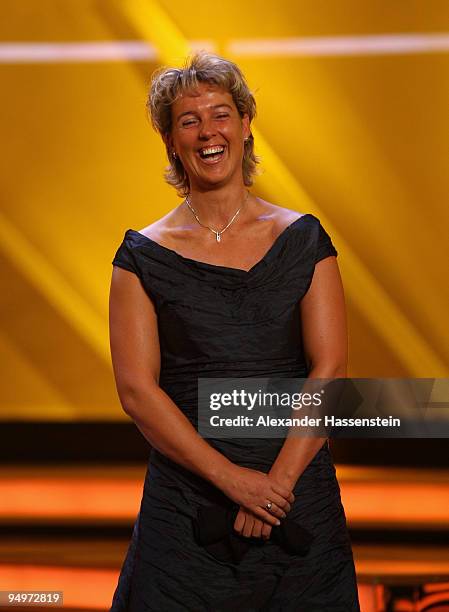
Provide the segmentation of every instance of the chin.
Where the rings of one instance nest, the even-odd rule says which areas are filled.
[[[211,174],[200,177],[199,183],[203,185],[217,186],[221,186],[230,180],[232,175],[228,174],[212,174]]]

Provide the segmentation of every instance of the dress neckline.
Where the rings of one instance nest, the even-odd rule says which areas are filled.
[[[140,237],[162,251],[167,253],[186,263],[190,263],[212,269],[230,271],[235,274],[250,275],[270,257],[285,238],[290,230],[298,224],[303,218],[312,216],[311,213],[305,213],[288,225],[280,232],[262,258],[254,264],[251,268],[247,270],[240,268],[218,265],[186,257],[174,250],[168,247],[162,245],[156,241],[135,229],[127,229],[126,234],[131,233]]]

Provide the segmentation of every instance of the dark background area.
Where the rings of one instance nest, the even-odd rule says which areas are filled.
[[[38,463],[47,464],[76,463],[129,463],[148,462],[150,446],[133,422],[75,422],[77,423],[7,421],[2,423],[0,439],[0,462],[4,464],[12,463],[17,464]],[[447,438],[371,439],[340,439],[331,440],[332,454],[336,463],[349,465],[445,468],[449,467],[449,447]]]

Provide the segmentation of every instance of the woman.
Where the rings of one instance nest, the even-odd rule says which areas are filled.
[[[148,100],[152,121],[164,140],[170,165],[165,178],[184,200],[168,214],[140,231],[128,229],[115,256],[110,295],[110,341],[117,388],[124,411],[131,417],[152,447],[139,514],[111,608],[111,612],[178,611],[359,611],[352,553],[334,467],[325,438],[204,440],[197,433],[197,377],[295,377],[326,378],[346,376],[347,348],[344,297],[333,244],[315,216],[290,210],[255,197],[247,190],[257,167],[251,126],[256,104],[237,65],[205,52],[196,54],[183,69],[162,69],[154,75]],[[203,509],[218,509],[208,519],[212,524],[230,503],[236,511],[231,515],[233,543],[248,543],[239,558],[221,556],[194,536]],[[306,554],[294,554],[279,543],[279,522],[287,519],[314,537]]]

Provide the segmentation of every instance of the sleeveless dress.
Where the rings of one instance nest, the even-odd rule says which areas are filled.
[[[306,556],[291,554],[271,539],[250,547],[239,564],[219,560],[194,539],[193,524],[199,508],[220,503],[225,495],[210,483],[151,448],[140,509],[109,612],[259,612],[355,612],[360,611],[352,550],[333,462],[327,441],[308,465],[294,487],[295,502],[287,516],[313,534],[313,542]],[[306,214],[298,218],[281,233],[261,260],[248,271],[206,263],[187,258],[132,229],[127,230],[112,263],[136,274],[157,312],[161,355],[160,385],[193,424],[197,423],[197,377],[306,377],[308,373],[302,346],[299,303],[309,288],[316,263],[326,257],[338,254],[317,216]],[[238,465],[268,472],[283,444],[283,439],[206,440]]]

